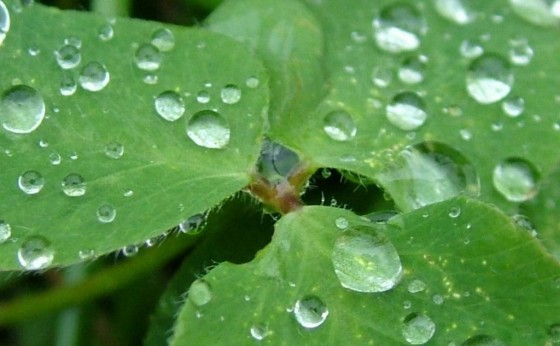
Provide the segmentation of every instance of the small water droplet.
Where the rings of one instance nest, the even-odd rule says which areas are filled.
[[[45,139],[40,139],[42,140],[39,140],[38,144],[40,148],[47,148],[49,146],[49,142]]]
[[[348,141],[355,137],[357,130],[355,123],[353,119],[347,112],[341,110],[338,110],[327,113],[323,120],[323,129],[326,134],[332,139],[338,141]]]
[[[500,340],[490,336],[486,335],[477,335],[468,339],[461,344],[461,346],[505,346],[507,345]]]
[[[557,27],[560,23],[560,1],[542,0],[509,0],[510,3],[514,12],[526,21],[536,25],[548,27]]]
[[[470,141],[472,139],[473,135],[469,130],[465,129],[461,129],[459,132],[461,138],[466,141]]]
[[[58,165],[60,164],[62,159],[60,155],[57,153],[51,153],[49,156],[49,162],[53,165]]]
[[[212,297],[212,291],[210,286],[208,282],[203,279],[196,279],[191,285],[188,292],[188,297],[193,304],[200,307],[206,304],[211,301]]]
[[[80,64],[81,60],[81,55],[80,51],[77,47],[73,45],[68,44],[63,46],[55,52],[55,57],[58,64],[62,69],[70,69],[74,68]]]
[[[95,258],[95,251],[92,249],[83,249],[78,251],[78,258],[83,261],[87,260],[91,260]]]
[[[179,224],[179,231],[185,234],[198,234],[204,227],[206,223],[206,213],[200,213],[194,215],[190,217],[186,220]]]
[[[259,79],[256,77],[252,76],[248,78],[247,78],[246,82],[246,86],[253,89],[258,87],[260,83]]]
[[[137,245],[133,244],[132,245],[128,245],[122,248],[121,250],[122,254],[126,257],[132,257],[138,254],[139,250],[139,248]]]
[[[112,39],[114,35],[114,30],[111,24],[107,23],[99,27],[98,32],[98,36],[101,41],[108,41]]]
[[[103,89],[109,84],[110,80],[110,75],[106,67],[100,63],[96,61],[92,61],[85,65],[81,71],[79,78],[79,83],[81,87],[85,90],[95,92],[99,91]]]
[[[17,85],[7,90],[2,96],[0,103],[0,122],[5,130],[13,133],[24,134],[30,133],[39,127],[45,116],[45,104],[42,97],[36,89],[26,85]]]
[[[211,110],[202,110],[193,115],[193,116],[189,121],[186,128],[186,134],[194,143],[204,148],[217,149],[221,149],[226,147],[230,140],[230,129],[227,120],[220,114]]]
[[[114,221],[116,217],[117,213],[117,211],[112,205],[108,204],[102,204],[97,210],[96,215],[98,220],[102,223],[110,223]]]
[[[71,173],[64,178],[61,183],[62,190],[66,196],[75,197],[83,196],[86,192],[86,187],[87,187],[85,179],[79,174],[75,173]]]
[[[332,254],[332,260],[336,274],[342,286],[349,289],[360,292],[382,292],[392,289],[400,280],[402,276],[402,267],[399,255],[391,242],[381,233],[371,227],[361,226],[349,228],[339,236],[335,243]]]
[[[396,53],[415,50],[419,47],[421,42],[420,38],[426,31],[426,26],[423,18],[419,11],[411,5],[402,3],[398,3],[384,7],[377,18],[373,19],[374,35],[377,44],[381,49],[391,53]]]
[[[32,46],[28,48],[27,51],[30,56],[34,57],[40,54],[41,51],[39,47],[35,46]],[[1,32],[0,34],[1,36]]]
[[[459,49],[461,56],[465,58],[472,59],[480,56],[484,53],[484,49],[480,41],[476,39],[469,39],[462,41],[462,42],[459,48]]]
[[[353,42],[360,44],[366,42],[367,40],[367,36],[363,33],[357,31],[353,31],[350,36]]]
[[[201,90],[197,93],[196,98],[197,102],[201,104],[207,104],[210,100],[211,98],[209,92],[205,90]]]
[[[174,48],[175,44],[175,39],[174,35],[171,30],[166,28],[162,28],[153,32],[151,40],[151,44],[158,48],[162,52],[169,52]]]
[[[3,1],[0,1],[0,44],[1,46],[10,28],[10,17],[9,12]]]
[[[407,288],[408,292],[412,293],[416,293],[424,291],[427,287],[427,286],[423,281],[416,279],[409,283],[409,284]]]
[[[434,4],[437,11],[441,16],[457,24],[462,25],[466,24],[474,20],[474,15],[471,10],[467,7],[468,1],[464,0],[435,0]]]
[[[490,104],[501,100],[507,96],[511,90],[514,82],[514,75],[508,63],[499,55],[487,53],[474,60],[470,65],[466,77],[467,90],[470,96],[478,102],[482,104]]]
[[[403,308],[406,309],[410,309],[412,307],[412,303],[408,300],[405,300],[403,303]]]
[[[513,95],[509,95],[511,96],[506,97],[502,103],[502,109],[506,115],[510,116],[511,117],[517,117],[521,115],[523,113],[525,105],[525,101],[522,97]]]
[[[267,326],[262,324],[256,324],[250,327],[250,333],[253,339],[261,341],[271,333]]]
[[[185,106],[183,101],[181,97],[178,93],[168,90],[170,91],[165,91],[158,95],[155,99],[154,105],[157,112],[162,118],[168,121],[174,121],[182,117],[185,111]]]
[[[149,71],[154,71],[160,68],[163,57],[161,53],[157,47],[151,44],[147,43],[139,46],[135,53],[134,58],[135,63],[138,68],[142,70]]]
[[[337,217],[335,220],[335,224],[337,228],[341,230],[346,230],[344,229],[348,228],[349,224],[348,220],[344,217],[340,216],[342,217]]]
[[[519,214],[517,214],[513,216],[513,220],[516,225],[521,228],[527,231],[531,236],[536,237],[538,234],[535,226],[527,216]]]
[[[301,326],[305,328],[310,329],[316,328],[323,324],[328,317],[329,311],[325,303],[318,297],[314,295],[310,295],[302,298],[296,301],[293,311],[295,317],[297,321]]]
[[[495,168],[493,172],[493,182],[494,186],[499,193],[509,201],[514,202],[525,202],[535,197],[538,191],[537,183],[538,175],[536,169],[526,160],[518,158],[509,158],[499,163]]]
[[[533,58],[534,52],[532,48],[529,44],[527,38],[515,38],[510,40],[509,45],[510,46],[509,53],[509,57],[512,64],[517,65],[524,66],[529,64]]]
[[[134,191],[130,189],[128,189],[123,192],[123,197],[132,197],[134,195]]]
[[[403,83],[412,84],[416,84],[422,82],[424,79],[424,73],[426,58],[425,56],[421,56],[417,57],[410,57],[405,60],[399,69],[398,74],[400,79]]]
[[[373,69],[372,74],[372,82],[377,86],[381,88],[385,88],[389,86],[391,83],[393,79],[393,73],[390,68],[382,66],[378,66]]]
[[[390,123],[402,130],[407,131],[415,129],[421,126],[425,123],[427,116],[423,99],[414,92],[403,92],[394,96],[391,102],[386,106],[386,116]]]
[[[414,345],[421,345],[427,343],[431,339],[435,332],[436,326],[432,319],[426,315],[418,313],[411,313],[405,317],[402,329],[403,336],[408,343]]]
[[[456,218],[460,216],[461,212],[461,208],[457,206],[452,206],[449,211],[448,215],[452,218]]]
[[[552,342],[552,344],[560,344],[560,323],[557,323],[550,325],[547,331],[547,333],[549,337],[550,342]]]
[[[70,96],[72,95],[76,92],[77,88],[77,83],[72,74],[70,73],[65,73],[67,72],[63,73],[60,82],[60,86],[59,91],[62,96]]]
[[[438,294],[436,294],[432,296],[432,301],[437,305],[441,305],[443,304],[445,300],[443,296]]]
[[[78,158],[79,157],[77,152],[71,152],[69,156],[70,159],[73,160],[77,160]]]
[[[110,158],[115,159],[117,159],[121,158],[124,154],[124,146],[121,144],[117,142],[112,142],[108,144],[107,144],[105,148],[105,155]]]
[[[239,89],[236,85],[232,84],[227,84],[221,91],[221,99],[223,103],[228,104],[235,104],[239,102],[241,98],[241,89]]]
[[[10,224],[9,224],[3,220],[0,220],[0,244],[1,244],[7,241],[11,236],[11,228]]]
[[[37,270],[46,268],[51,264],[54,258],[54,250],[51,248],[50,243],[47,239],[41,236],[31,236],[26,238],[19,249],[17,254],[20,265],[27,270]]]
[[[21,191],[29,195],[35,194],[39,193],[44,186],[45,180],[43,176],[39,172],[32,170],[22,173],[18,178],[18,185]]]

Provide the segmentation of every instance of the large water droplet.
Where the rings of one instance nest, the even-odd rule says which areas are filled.
[[[414,7],[408,4],[397,3],[384,7],[381,11],[378,17],[373,20],[374,35],[377,45],[382,49],[388,52],[395,53],[414,50],[420,46],[420,36],[425,34],[426,26],[423,18],[419,11]]]
[[[398,72],[399,78],[402,82],[409,84],[414,84],[422,82],[424,79],[424,74],[425,64],[428,59],[424,56],[420,56],[418,57],[411,57],[406,59],[403,63]]]
[[[340,235],[336,241],[334,247],[332,254],[332,260],[336,274],[342,286],[355,291],[364,292],[382,292],[392,289],[400,280],[402,276],[402,267],[399,255],[391,242],[384,235],[373,228],[364,226],[358,226],[350,228]]]
[[[85,179],[79,174],[75,173],[71,173],[64,178],[61,183],[62,189],[65,195],[72,197],[76,197],[83,196],[86,192],[86,187],[87,187]]]
[[[79,78],[79,82],[80,86],[84,89],[92,92],[96,92],[102,90],[109,84],[110,80],[110,75],[106,67],[100,63],[96,61],[92,61],[85,65],[81,71]]]
[[[117,213],[117,211],[112,205],[108,204],[102,204],[97,210],[96,215],[98,220],[102,223],[110,223],[114,221],[116,217]]]
[[[76,92],[77,88],[77,83],[72,74],[68,72],[64,72],[62,76],[60,82],[60,86],[59,90],[61,95],[66,96],[70,96],[74,94]]]
[[[536,168],[526,160],[518,158],[508,158],[497,165],[493,172],[493,182],[495,189],[508,200],[512,202],[525,202],[535,197],[538,192],[537,182],[538,176]]]
[[[197,306],[202,306],[208,303],[212,298],[212,293],[210,285],[203,279],[196,279],[191,285],[189,289],[188,296],[192,303]]]
[[[501,56],[493,54],[484,54],[472,62],[468,69],[466,80],[467,90],[471,97],[481,104],[490,104],[501,100],[507,96],[511,90],[514,82],[514,75],[508,63]]]
[[[161,53],[157,47],[151,44],[143,44],[139,46],[135,53],[134,60],[137,67],[142,70],[149,71],[154,71],[160,68],[163,57]]]
[[[461,346],[506,346],[506,344],[500,340],[488,335],[477,335],[468,339],[461,344]]]
[[[241,98],[241,89],[235,85],[231,84],[227,84],[221,91],[221,101],[227,104],[235,104],[239,102]]]
[[[298,323],[303,327],[308,329],[312,329],[318,327],[324,323],[328,316],[329,311],[325,303],[318,297],[313,295],[309,295],[302,298],[296,301],[293,311],[295,317]]]
[[[187,136],[196,144],[202,147],[213,149],[221,149],[226,147],[230,139],[230,129],[227,120],[220,114],[211,110],[202,110],[193,115],[193,116],[189,121],[186,128]]]
[[[162,28],[157,30],[152,34],[151,43],[156,47],[162,52],[166,52],[170,51],[174,48],[175,44],[175,38],[173,34],[168,28]]]
[[[352,117],[346,112],[341,110],[336,110],[338,111],[333,111],[327,114],[326,115],[323,120],[323,129],[328,136],[332,139],[338,141],[346,141],[350,140],[355,137],[357,130],[355,123]]]
[[[183,101],[180,95],[173,91],[164,91],[156,97],[154,102],[155,108],[158,114],[164,119],[168,121],[174,121],[182,117],[185,111],[185,106]]]
[[[541,26],[558,26],[560,22],[560,1],[554,0],[510,0],[510,3],[515,13],[530,23]]]
[[[115,159],[117,159],[121,158],[124,154],[124,146],[121,144],[117,142],[112,142],[108,144],[107,144],[105,148],[105,155],[110,158]]]
[[[437,11],[441,16],[457,24],[463,25],[469,23],[474,19],[474,15],[471,10],[467,7],[468,1],[464,0],[434,0],[434,4]]]
[[[9,224],[3,220],[0,220],[0,244],[1,244],[7,241],[11,236],[11,228],[10,224]]]
[[[412,92],[402,92],[394,97],[391,102],[386,108],[386,116],[390,123],[402,130],[409,131],[417,128],[423,125],[427,117],[424,102],[420,96]]]
[[[39,172],[32,170],[25,172],[18,177],[18,185],[21,191],[25,193],[30,195],[39,193],[44,186],[45,180],[43,176]]]
[[[414,345],[421,345],[427,343],[431,339],[435,332],[436,326],[432,319],[427,316],[423,314],[415,313],[411,313],[405,317],[402,329],[403,336],[408,343]]]
[[[9,12],[3,1],[0,1],[0,44],[1,46],[10,28],[10,17]]]
[[[32,132],[39,127],[45,116],[45,104],[41,96],[38,91],[31,87],[26,85],[17,85],[6,91],[2,96],[0,107],[0,121],[4,129],[13,133],[24,134]]]
[[[65,45],[55,52],[56,60],[59,66],[64,69],[70,69],[74,68],[80,64],[81,60],[81,54],[79,49],[73,45]]]
[[[517,117],[521,115],[523,113],[525,105],[525,101],[522,97],[516,96],[508,96],[502,103],[502,108],[505,114],[511,117]]]
[[[408,292],[413,293],[417,293],[423,291],[427,288],[427,285],[422,281],[416,279],[409,283],[409,284],[407,288]]]
[[[261,341],[271,333],[267,326],[262,324],[256,324],[250,327],[250,333],[253,339]]]
[[[41,236],[30,236],[24,241],[18,251],[18,260],[21,266],[28,270],[36,270],[45,268],[52,263],[54,256],[54,251],[50,246],[50,242],[45,238]]]

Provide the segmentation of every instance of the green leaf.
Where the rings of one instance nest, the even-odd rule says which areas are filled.
[[[79,253],[97,256],[130,244],[140,243],[172,227],[190,216],[214,206],[246,185],[258,156],[268,98],[267,77],[260,63],[239,44],[229,38],[201,29],[189,29],[154,23],[119,18],[113,22],[91,14],[59,11],[36,4],[13,11],[16,2],[9,1],[11,26],[0,49],[0,58],[4,67],[0,72],[3,103],[0,133],[0,195],[2,199],[0,218],[11,226],[11,239],[0,245],[0,270],[23,269],[18,260],[18,249],[33,236],[35,252],[46,246],[46,260],[28,268],[45,266],[54,252],[53,265],[67,265],[81,260]],[[14,133],[6,129],[5,123],[15,120],[8,116],[19,109],[16,103],[6,104],[5,98],[26,96],[45,104],[46,116],[37,128],[29,133]],[[172,49],[163,48],[161,66],[155,71],[144,71],[136,66],[135,57],[137,47],[150,43],[157,30],[169,29],[175,41]],[[63,96],[60,91],[61,82],[66,78],[79,82],[79,76],[91,62],[100,62],[110,73],[110,82],[99,91],[93,92],[79,86],[72,96]],[[185,114],[176,121],[164,120],[155,109],[155,98],[166,91],[175,92],[184,100]],[[54,52],[64,46],[65,40],[80,43],[81,61],[77,67],[64,70],[58,65]],[[60,185],[70,173],[82,176],[86,184],[86,193],[82,196],[67,197]],[[37,194],[26,194],[18,186],[18,176],[30,171],[38,173],[41,177],[30,175],[35,184],[44,178],[44,186]],[[215,137],[195,136],[200,127],[194,126],[201,120],[210,121],[220,133]],[[229,84],[241,91],[241,99],[222,103],[220,91]],[[244,84],[249,77],[259,78],[261,86],[250,89]],[[197,102],[196,96],[201,91],[211,97],[208,103]],[[113,33],[112,37],[100,35],[108,26]],[[27,111],[40,113],[41,107],[27,107]],[[112,208],[117,211],[113,222],[104,222],[112,219]],[[119,144],[123,146],[124,154],[119,158]],[[19,94],[8,96],[15,86]],[[29,121],[15,125],[30,127]],[[80,195],[79,189],[73,189],[72,194]],[[224,128],[229,128],[229,143]],[[187,125],[192,133],[187,135]]]
[[[461,343],[472,337],[486,335],[496,338],[507,344],[537,345],[549,340],[548,329],[558,322],[558,280],[560,267],[527,232],[515,227],[510,220],[495,208],[474,200],[457,198],[445,202],[431,205],[392,219],[388,225],[370,223],[348,211],[326,207],[306,207],[285,216],[277,223],[272,243],[252,262],[244,265],[221,264],[192,286],[183,310],[178,317],[173,345],[200,343],[216,345],[247,344],[252,341],[251,328],[263,337],[264,344],[300,345],[349,344],[406,344],[405,336],[414,341],[415,336],[403,332],[404,324],[420,323],[418,331],[427,333],[430,344]],[[402,265],[402,279],[394,288],[382,293],[361,293],[342,287],[334,270],[332,258],[335,244],[356,232],[383,239],[383,232],[398,252]],[[298,324],[293,311],[297,300],[312,296],[324,303],[328,312],[325,321],[314,328],[307,329]],[[315,310],[310,312],[316,319],[326,310],[315,300]],[[377,270],[383,270],[392,262],[375,263]],[[434,332],[431,338],[431,325],[433,321]]]

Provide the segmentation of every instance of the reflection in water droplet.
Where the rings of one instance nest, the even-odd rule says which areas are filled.
[[[210,285],[203,279],[196,279],[191,285],[188,292],[188,297],[193,304],[200,307],[208,303],[212,298],[212,293]]]
[[[408,292],[413,293],[417,293],[423,291],[427,288],[427,285],[422,281],[416,279],[409,283],[409,284],[407,288]]]
[[[173,91],[164,91],[156,97],[154,104],[157,112],[162,118],[168,121],[174,121],[182,117],[185,111],[185,106],[183,101],[180,95]]]
[[[221,101],[227,104],[235,104],[239,102],[241,98],[241,90],[237,86],[232,84],[227,84],[221,91]]]
[[[135,53],[134,60],[137,67],[142,70],[149,71],[154,71],[160,68],[163,57],[161,53],[158,48],[151,44],[143,44],[139,46]]]
[[[64,74],[63,72],[60,82],[60,86],[59,90],[61,95],[64,96],[70,96],[74,94],[76,92],[77,88],[77,83],[72,74],[67,72],[65,72]]]
[[[394,97],[391,102],[386,108],[386,116],[390,123],[402,130],[409,131],[417,128],[423,125],[427,117],[424,102],[420,96],[412,92],[402,92]]]
[[[472,40],[466,40],[462,41],[462,42],[459,49],[460,51],[461,56],[462,56],[469,59],[475,58],[480,56],[484,53],[484,49],[481,44],[479,40],[474,39]]]
[[[435,332],[436,328],[435,324],[432,319],[427,316],[423,314],[415,313],[411,313],[405,317],[402,329],[403,336],[408,343],[414,345],[421,345],[427,343],[431,339]]]
[[[403,82],[409,84],[414,84],[422,82],[424,79],[424,75],[425,63],[427,59],[425,56],[420,56],[418,57],[411,57],[406,59],[401,66],[398,71],[399,79]]]
[[[523,113],[525,105],[525,101],[522,97],[516,96],[508,96],[502,103],[502,108],[505,114],[511,117],[517,117],[521,115]]]
[[[227,120],[220,114],[211,110],[202,110],[193,115],[193,116],[189,121],[186,128],[187,136],[196,144],[204,148],[217,149],[221,149],[226,147],[230,140],[230,129]]]
[[[97,210],[96,215],[98,220],[102,223],[109,223],[113,222],[116,217],[117,213],[116,209],[112,206],[108,204],[102,204]]]
[[[86,192],[86,183],[84,179],[81,175],[75,173],[71,173],[64,178],[61,183],[62,189],[65,195],[72,197],[76,197],[83,196]]]
[[[490,336],[486,335],[477,335],[468,339],[461,344],[461,346],[506,346],[506,344],[500,340]]]
[[[24,241],[19,249],[17,254],[20,265],[27,270],[33,270],[44,269],[52,263],[54,256],[54,251],[50,246],[50,242],[45,238],[41,236],[30,236]]]
[[[306,296],[296,301],[293,311],[295,317],[298,323],[303,327],[308,329],[312,329],[318,327],[324,323],[328,316],[329,311],[326,305],[319,297],[312,295]]]
[[[534,52],[532,48],[529,44],[527,38],[516,38],[509,41],[510,42],[509,57],[512,64],[524,66],[529,64],[533,58]]]
[[[434,4],[437,11],[441,16],[457,24],[463,25],[469,23],[474,19],[474,15],[471,10],[467,7],[468,1],[464,0],[434,0]]]
[[[31,170],[32,171],[27,171],[22,174],[18,177],[18,185],[21,191],[29,195],[35,194],[39,193],[44,186],[45,180],[39,172]]]
[[[10,224],[9,224],[3,220],[0,220],[0,244],[1,244],[7,241],[11,236],[11,228]]]
[[[497,191],[509,201],[514,202],[525,202],[535,197],[538,192],[537,182],[538,176],[536,168],[526,160],[518,158],[508,158],[497,165],[493,172],[493,184]]]
[[[175,39],[174,35],[171,30],[166,28],[162,28],[155,31],[152,35],[151,44],[158,48],[162,52],[166,52],[170,51],[174,48],[175,44]]]
[[[108,23],[107,23],[103,25],[98,29],[98,36],[100,40],[104,41],[108,41],[112,39],[114,35],[114,30],[112,26]]]
[[[344,217],[337,217],[335,220],[335,224],[337,228],[341,230],[345,230],[349,225],[348,219],[347,219]]]
[[[7,90],[2,96],[0,103],[0,122],[5,130],[13,133],[24,134],[29,133],[37,129],[45,117],[45,104],[41,96],[38,91],[31,87],[26,85],[17,85]]]
[[[0,44],[1,46],[10,28],[10,17],[9,12],[3,1],[0,1]]]
[[[332,254],[332,260],[336,274],[342,286],[349,289],[360,292],[382,292],[392,289],[400,280],[402,276],[402,267],[399,255],[391,242],[381,233],[371,227],[361,226],[357,226],[347,230],[339,236],[335,243]]]
[[[250,333],[253,339],[261,341],[271,333],[266,325],[260,324],[256,324],[250,327]]]
[[[374,36],[377,44],[381,49],[391,53],[397,53],[405,51],[409,51],[417,49],[420,45],[420,36],[425,34],[426,26],[423,17],[416,8],[408,4],[398,3],[384,7],[381,11],[378,17],[373,20]]]
[[[114,159],[118,159],[122,157],[124,153],[124,146],[121,144],[117,142],[112,142],[108,144],[107,144],[105,148],[105,155],[110,158]]]
[[[81,55],[80,50],[73,45],[65,45],[58,49],[55,53],[55,57],[58,64],[62,69],[70,69],[74,68],[80,64],[81,60]]]
[[[323,129],[326,134],[332,139],[338,141],[346,141],[350,140],[355,137],[357,130],[355,123],[352,117],[346,112],[341,110],[336,110],[338,111],[333,111],[327,114],[326,115],[323,120]]]
[[[514,75],[508,63],[503,58],[498,55],[492,54],[484,54],[472,62],[468,69],[466,80],[467,90],[470,96],[478,102],[482,104],[490,104],[501,100],[507,96],[511,90],[514,82]]]
[[[200,233],[200,232],[204,227],[206,223],[206,213],[200,213],[194,215],[190,217],[186,220],[179,224],[179,231],[185,234],[191,234],[191,235]]]
[[[540,26],[557,27],[560,23],[560,1],[542,0],[509,0],[510,3],[514,12],[522,18],[531,23]]]
[[[102,90],[109,84],[110,80],[110,75],[108,71],[105,66],[100,63],[96,61],[92,61],[85,65],[81,71],[79,78],[79,82],[80,86],[84,89],[92,92],[96,92]]]

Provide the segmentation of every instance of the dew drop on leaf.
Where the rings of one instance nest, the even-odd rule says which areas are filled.
[[[0,1],[0,45],[2,44],[10,28],[10,17],[9,12],[6,6],[3,1]]]
[[[246,81],[246,86],[253,89],[258,87],[260,83],[259,79],[257,77],[251,76],[252,77],[248,77]]]
[[[510,40],[509,45],[510,45],[509,52],[509,57],[512,64],[517,65],[524,66],[529,64],[533,58],[534,52],[532,48],[529,44],[527,38],[515,38]]]
[[[77,47],[73,45],[68,44],[63,46],[55,52],[55,57],[58,64],[62,69],[70,69],[74,68],[80,64],[81,60],[81,55],[80,51]]]
[[[186,134],[194,143],[201,147],[213,149],[221,149],[226,147],[230,140],[230,129],[227,120],[220,114],[211,110],[202,110],[193,115],[193,116],[189,121],[186,128]]]
[[[235,104],[239,102],[241,98],[241,89],[235,85],[233,84],[229,84],[222,88],[222,89],[220,94],[222,102],[226,104]]]
[[[101,41],[108,41],[112,39],[114,35],[114,30],[112,26],[108,23],[106,23],[99,27],[98,32],[98,36]]]
[[[335,220],[335,224],[338,229],[343,230],[347,229],[349,225],[348,219],[345,219],[347,218],[340,216],[342,217],[337,217]]]
[[[502,103],[502,109],[507,116],[512,117],[517,117],[521,115],[524,111],[525,104],[525,100],[521,97],[513,95],[509,95],[511,96],[506,97]]]
[[[137,67],[142,70],[149,71],[153,71],[158,70],[160,66],[163,58],[161,53],[157,47],[151,44],[147,43],[139,46],[136,51],[134,56],[134,60]]]
[[[378,66],[373,69],[372,74],[372,81],[377,87],[384,88],[388,87],[391,83],[393,78],[393,74],[390,68],[382,66]]]
[[[60,164],[62,159],[60,155],[61,154],[55,153],[51,153],[49,156],[49,162],[53,165],[58,165]]]
[[[414,345],[421,345],[427,343],[431,339],[435,332],[436,326],[432,319],[426,315],[418,313],[411,313],[405,317],[402,329],[402,333],[405,339],[409,344]]]
[[[412,281],[411,281],[407,287],[408,292],[411,293],[416,293],[424,291],[427,287],[427,286],[423,281],[416,279]]]
[[[469,1],[463,0],[434,0],[434,4],[437,12],[443,17],[457,24],[462,25],[467,24],[474,20],[474,15],[472,11],[467,5]]]
[[[538,234],[535,226],[532,222],[527,216],[521,214],[517,214],[512,217],[515,224],[522,229],[528,232],[531,236],[536,237]]]
[[[525,160],[520,158],[508,158],[497,165],[493,172],[493,184],[497,191],[509,201],[514,202],[525,202],[535,197],[538,191],[537,182],[538,176],[536,170],[532,164]]]
[[[252,326],[251,325],[250,331],[251,337],[254,339],[259,341],[262,340],[270,334],[270,332],[266,325],[260,324],[256,324]]]
[[[327,113],[323,120],[323,129],[326,134],[332,139],[338,141],[348,141],[355,137],[357,130],[355,123],[353,119],[347,112],[341,110],[337,110]]]
[[[99,222],[104,223],[110,223],[114,221],[116,217],[117,213],[117,211],[112,205],[108,204],[102,204],[97,210],[96,215]]]
[[[426,30],[426,25],[422,16],[418,10],[410,4],[398,3],[389,5],[383,8],[378,16],[373,20],[374,34],[375,41],[380,49],[392,53],[396,53],[415,50],[420,46],[421,40],[420,36],[424,34]]]
[[[432,301],[437,305],[441,305],[443,304],[445,300],[443,296],[438,294],[436,294],[432,296]]]
[[[336,274],[342,286],[351,290],[361,292],[381,292],[389,290],[396,286],[402,277],[402,266],[399,255],[390,240],[383,234],[371,227],[363,226],[351,227],[340,235],[336,241],[332,253],[332,260]]]
[[[86,187],[87,187],[85,179],[79,174],[75,173],[71,173],[64,178],[61,183],[62,190],[65,195],[72,197],[79,197],[85,195],[86,191]]]
[[[32,170],[22,173],[18,178],[18,186],[20,190],[26,194],[30,195],[39,193],[44,186],[45,182],[44,178],[39,172]]]
[[[197,102],[201,104],[207,104],[210,100],[211,98],[209,92],[205,90],[202,90],[197,93],[196,98]]]
[[[425,123],[427,117],[424,102],[420,96],[413,92],[403,92],[394,96],[391,102],[386,106],[386,116],[390,123],[402,130],[407,131],[415,129],[421,126]]]
[[[22,134],[30,133],[39,127],[45,116],[45,104],[42,97],[36,89],[26,85],[17,85],[7,90],[2,96],[0,103],[0,122],[5,130],[13,133]]]
[[[63,73],[60,82],[60,86],[59,91],[62,96],[70,96],[74,94],[76,92],[77,88],[77,83],[74,77],[71,73]]]
[[[467,39],[463,41],[462,40],[459,50],[462,57],[470,59],[475,58],[480,56],[484,53],[484,49],[480,41],[476,39]]]
[[[212,298],[212,291],[210,285],[203,279],[196,279],[191,285],[188,292],[188,297],[193,304],[200,307],[207,304]]]
[[[132,257],[137,255],[139,251],[139,247],[137,245],[133,244],[132,245],[128,245],[122,248],[121,250],[122,254],[126,257]]]
[[[106,67],[102,64],[96,61],[91,61],[83,67],[79,76],[79,83],[82,88],[89,91],[94,92],[100,91],[108,85],[110,81],[110,75]]]
[[[91,249],[83,249],[78,251],[78,258],[81,260],[90,260],[95,258],[95,251]]]
[[[461,208],[457,206],[454,206],[450,208],[448,215],[452,218],[456,218],[460,216],[461,212]]]
[[[556,323],[551,325],[550,325],[547,330],[547,332],[550,342],[552,342],[552,344],[560,344],[560,323]]]
[[[184,221],[179,224],[179,231],[185,234],[191,234],[189,235],[197,234],[203,229],[206,222],[206,217],[205,213],[200,213],[190,217]]]
[[[151,44],[158,48],[162,52],[169,52],[174,48],[175,44],[175,39],[174,35],[171,30],[166,28],[162,28],[153,32],[151,40]]]
[[[547,27],[558,26],[560,22],[560,1],[540,0],[510,0],[511,7],[515,13],[525,20],[533,24]]]
[[[11,236],[11,228],[10,224],[4,221],[5,220],[0,220],[0,244],[1,244],[7,241]]]
[[[481,335],[476,335],[472,337],[471,337],[462,343],[461,346],[506,346],[506,344],[500,340],[491,336],[487,335]]]
[[[486,53],[474,60],[469,67],[466,76],[466,84],[469,95],[474,99],[481,104],[490,104],[501,100],[507,96],[511,90],[514,83],[514,75],[508,63],[500,55]]]
[[[52,263],[54,256],[54,250],[51,248],[50,243],[47,239],[41,236],[32,236],[25,239],[18,250],[17,254],[20,265],[27,270],[36,270],[45,268]]]
[[[121,158],[124,154],[124,146],[121,144],[117,142],[112,142],[108,144],[107,144],[105,148],[105,155],[110,158],[115,159],[117,159]]]
[[[297,300],[293,309],[293,313],[295,317],[297,322],[303,327],[307,329],[311,329],[316,328],[323,324],[329,315],[329,311],[326,304],[318,297],[314,295],[309,295]]]
[[[162,118],[168,121],[174,121],[182,117],[185,111],[185,106],[183,101],[180,95],[173,91],[164,91],[156,97],[154,103],[156,111]]]
[[[422,82],[424,79],[424,71],[427,58],[422,55],[417,57],[410,57],[405,60],[399,69],[398,74],[399,78],[403,83],[412,84],[416,84]]]

